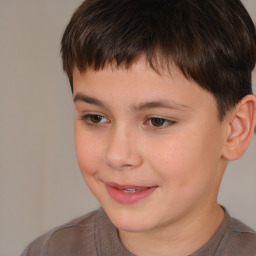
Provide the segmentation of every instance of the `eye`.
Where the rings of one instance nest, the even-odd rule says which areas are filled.
[[[85,114],[80,117],[81,120],[86,121],[84,122],[88,125],[94,125],[101,124],[109,122],[109,120],[103,116],[98,114]]]
[[[156,128],[162,128],[170,125],[175,123],[176,122],[166,119],[157,117],[154,117],[150,118],[148,122],[149,122],[150,125]]]
[[[88,115],[88,120],[92,122],[93,123],[101,123],[102,121],[103,119],[104,121],[104,117],[100,115]]]

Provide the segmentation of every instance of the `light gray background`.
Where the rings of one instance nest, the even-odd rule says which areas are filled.
[[[32,239],[53,227],[98,207],[98,203],[92,197],[83,180],[76,162],[73,139],[73,112],[72,99],[67,79],[62,71],[59,51],[60,39],[66,25],[74,9],[80,4],[82,0],[0,0],[0,73],[1,83],[0,106],[0,256],[7,256],[18,255]],[[224,178],[220,192],[219,201],[226,206],[233,216],[240,218],[256,230],[256,185],[256,140],[255,136],[246,155],[240,160],[230,164]],[[244,2],[255,21],[256,17],[256,0],[245,0]],[[254,89],[256,92],[256,85],[254,80]]]

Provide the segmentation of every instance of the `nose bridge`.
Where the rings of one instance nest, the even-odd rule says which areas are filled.
[[[116,125],[112,130],[110,135],[106,149],[105,158],[106,163],[114,169],[118,170],[135,168],[141,164],[142,159],[138,149],[139,137],[135,131],[131,129],[130,125]]]

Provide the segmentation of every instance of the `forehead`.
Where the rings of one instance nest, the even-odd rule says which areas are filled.
[[[134,80],[134,83],[141,83],[147,80],[148,84],[155,83],[161,84],[166,82],[170,82],[181,83],[185,85],[188,84],[198,86],[193,80],[187,79],[175,64],[173,63],[164,66],[159,64],[152,67],[146,59],[145,57],[141,57],[128,67],[118,66],[113,63],[108,64],[105,68],[98,70],[94,70],[93,68],[89,68],[84,71],[79,70],[75,65],[73,72],[73,83],[78,86],[82,83],[89,85],[91,81],[93,84],[102,83],[101,79],[106,79],[103,84],[106,84],[106,87],[111,82],[117,81],[120,85],[126,84],[126,80],[122,80],[123,77],[130,80]]]
[[[73,74],[74,98],[78,94],[95,98],[113,105],[117,103],[120,105],[133,105],[137,106],[145,102],[154,102],[158,101],[173,102],[180,106],[200,107],[200,104],[211,105],[216,109],[216,103],[214,98],[211,94],[201,87],[194,81],[186,78],[180,70],[173,64],[169,70],[154,71],[145,60],[141,58],[135,63],[128,68],[116,67],[110,65],[104,69],[96,71],[91,69],[81,72],[75,66]]]

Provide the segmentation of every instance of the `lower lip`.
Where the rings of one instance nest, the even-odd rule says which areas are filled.
[[[114,187],[107,185],[106,186],[107,190],[111,197],[116,201],[123,204],[131,204],[136,202],[145,198],[155,191],[158,188],[156,187],[151,187],[147,189],[132,193],[127,193]]]

